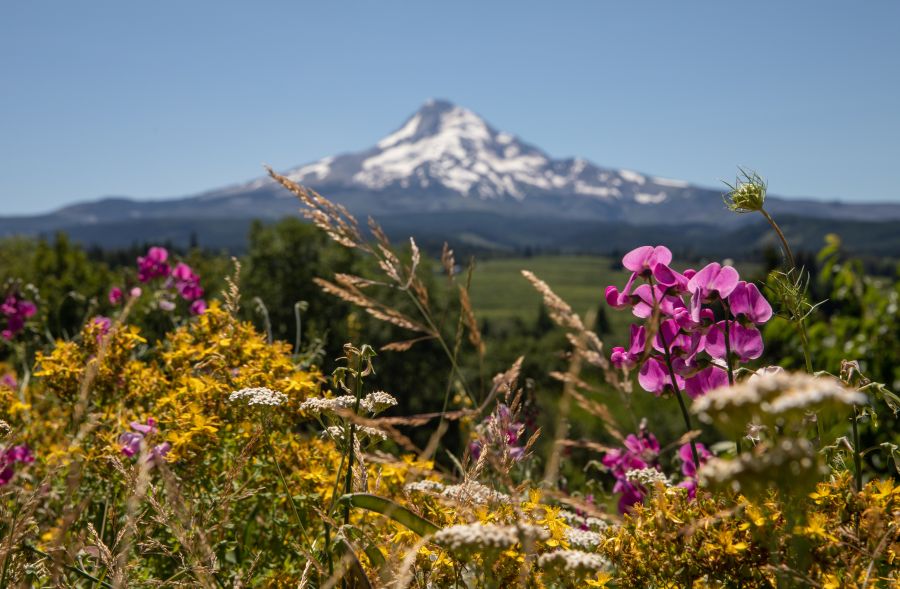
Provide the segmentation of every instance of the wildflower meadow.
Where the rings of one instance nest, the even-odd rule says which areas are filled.
[[[63,241],[35,248],[32,267],[16,266],[16,243],[4,245],[5,289],[0,310],[0,587],[75,587],[494,588],[517,587],[578,588],[871,588],[900,586],[900,348],[900,286],[895,278],[868,276],[861,261],[845,257],[835,236],[815,258],[797,253],[765,206],[766,184],[756,173],[744,173],[724,197],[733,214],[761,215],[771,226],[776,255],[771,269],[740,268],[725,260],[681,261],[652,237],[614,262],[620,281],[596,292],[597,311],[578,315],[542,278],[523,266],[522,281],[543,299],[544,332],[530,339],[485,324],[471,298],[478,263],[457,257],[451,247],[424,252],[412,238],[396,245],[374,219],[364,225],[339,204],[270,170],[270,176],[295,197],[309,222],[290,229],[257,227],[247,257],[206,259],[157,244],[124,258],[116,271]],[[628,323],[626,330],[599,330],[601,318]]]

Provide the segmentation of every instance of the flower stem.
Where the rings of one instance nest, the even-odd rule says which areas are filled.
[[[853,415],[851,419],[853,440],[853,448],[855,471],[855,477],[857,492],[862,492],[862,465],[860,449],[860,438],[858,428],[858,423],[859,411],[855,404],[853,407]]]
[[[797,320],[798,330],[800,336],[802,349],[804,357],[807,372],[811,374],[813,373],[813,367],[809,350],[809,343],[808,338],[802,317]]]
[[[780,239],[782,244],[783,249],[791,268],[796,268],[795,259],[784,235],[780,228],[768,212],[763,209],[759,210],[772,227]]]
[[[677,384],[675,374],[672,366],[669,348],[669,344],[663,339],[666,364],[669,374],[672,386],[675,391],[675,395],[680,407],[688,432],[689,434],[693,429],[690,417],[680,389]],[[693,437],[689,442],[694,463],[699,469],[699,457]]]

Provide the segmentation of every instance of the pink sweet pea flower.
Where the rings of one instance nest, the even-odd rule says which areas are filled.
[[[664,393],[667,389],[674,390],[671,377],[664,362],[655,356],[652,356],[645,361],[640,370],[638,376],[638,381],[642,388],[647,391],[659,396]],[[676,373],[675,376],[675,383],[681,390],[684,386],[684,379]]]
[[[622,263],[625,268],[632,271],[624,289],[620,293],[614,285],[606,288],[605,297],[608,304],[613,307],[619,309],[626,307],[631,301],[630,297],[633,284],[638,277],[647,278],[654,277],[661,285],[670,286],[677,284],[679,280],[675,272],[668,268],[668,264],[672,262],[672,252],[663,246],[641,246],[627,253],[623,258]]]
[[[138,278],[140,282],[145,283],[157,277],[165,277],[170,274],[171,269],[167,263],[168,255],[168,251],[164,248],[155,246],[149,249],[147,255],[138,258]]]
[[[611,354],[611,362],[617,368],[624,368],[630,370],[636,366],[645,350],[646,338],[646,332],[644,327],[632,323],[629,347],[627,351],[621,347],[614,347]]]
[[[32,452],[28,446],[25,444],[11,447],[0,453],[0,487],[8,484],[12,479],[15,473],[15,463],[21,463],[27,464],[34,462],[35,458]]]
[[[685,307],[683,302],[679,296],[666,295],[667,287],[660,285],[654,285],[642,284],[635,289],[632,295],[631,300],[634,305],[632,311],[635,316],[641,318],[648,318],[652,316],[655,303],[659,305],[660,311],[664,316],[672,316],[680,309]]]
[[[763,343],[761,333],[754,327],[745,327],[735,321],[728,321],[729,336],[731,352],[743,363],[761,357],[763,350]],[[722,360],[726,360],[725,331],[725,321],[721,321],[712,327],[706,337],[705,349],[712,357]]]
[[[145,438],[157,432],[156,420],[152,418],[148,418],[145,424],[133,421],[129,425],[134,431],[126,432],[120,435],[119,440],[121,447],[121,452],[128,457],[133,457],[139,454],[141,445]],[[163,457],[168,453],[171,448],[171,444],[166,441],[153,447],[149,452],[148,461]]]
[[[642,431],[640,437],[631,434],[626,437],[623,448],[611,450],[602,458],[602,462],[616,479],[613,492],[621,494],[618,506],[620,512],[624,513],[635,504],[641,502],[646,492],[641,486],[628,480],[627,472],[631,470],[649,468],[658,468],[655,464],[660,448],[659,443],[653,435]]]
[[[202,299],[197,299],[191,304],[190,309],[190,313],[193,315],[201,315],[205,313],[207,308],[207,303]]]
[[[723,299],[727,298],[735,288],[739,280],[739,276],[736,270],[729,266],[722,266],[715,262],[709,264],[691,277],[688,282],[687,289],[691,294],[691,307],[692,319],[696,322],[700,322],[700,310],[702,303],[710,302],[715,295]]]
[[[694,463],[691,447],[689,443],[681,446],[678,453],[682,464],[682,474],[687,478],[677,486],[686,488],[690,498],[695,498],[697,487],[698,486],[696,476],[699,465]],[[695,444],[699,460],[701,465],[708,461],[712,456],[711,452],[700,442]]]
[[[113,305],[117,305],[121,303],[124,298],[124,294],[121,288],[117,287],[112,287],[109,292],[108,297],[109,302]]]
[[[733,315],[737,318],[742,315],[748,319],[751,323],[761,324],[767,322],[773,315],[772,307],[760,292],[755,284],[741,281],[736,286],[732,292],[728,297],[728,304]]]
[[[695,399],[704,395],[711,390],[728,385],[728,378],[725,370],[717,366],[710,366],[701,370],[694,375],[685,379],[685,392],[690,398]]]
[[[24,299],[16,292],[8,295],[2,304],[0,304],[0,313],[6,316],[7,322],[6,328],[0,334],[4,339],[11,340],[24,328],[27,319],[36,314],[37,308],[33,302]]]

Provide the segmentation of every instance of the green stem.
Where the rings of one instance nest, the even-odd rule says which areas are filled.
[[[275,466],[280,481],[283,487],[292,511],[304,537],[306,539],[307,533],[295,503],[289,486],[284,476],[282,471],[274,449],[272,445],[267,432],[265,432],[264,435],[266,440],[266,444]]]
[[[852,427],[854,463],[855,467],[855,476],[857,492],[862,492],[862,465],[860,449],[860,439],[857,420],[858,422],[859,412],[855,404],[853,407]]]
[[[423,308],[421,304],[412,292],[405,290],[411,299],[424,319],[441,346],[445,354],[450,361],[453,371],[455,371],[465,392],[472,402],[477,406],[478,402],[473,396],[462,374],[457,361],[444,339],[440,331],[434,323],[429,313]]]
[[[352,492],[352,471],[354,459],[354,450],[355,422],[351,421],[349,425],[349,434],[347,438],[347,460],[348,464],[345,477],[344,494],[348,494]],[[354,393],[355,398],[354,411],[354,415],[358,414],[362,391],[362,368],[363,360],[361,352],[357,360],[354,385],[355,388]],[[349,524],[350,504],[346,503],[344,509],[344,525]]]
[[[805,364],[807,372],[811,374],[813,373],[813,367],[809,350],[809,343],[808,338],[802,318],[797,321],[798,329],[801,341],[802,349],[804,356]]]
[[[780,228],[772,217],[764,209],[760,209],[761,214],[762,214],[772,227],[780,239],[782,244],[783,250],[789,262],[791,268],[796,268],[795,259],[784,235]]]
[[[680,389],[677,384],[675,374],[672,366],[669,348],[669,343],[663,339],[666,364],[669,374],[672,386],[675,391],[675,395],[680,407],[688,432],[689,434],[693,429],[690,417]],[[689,442],[694,463],[698,469],[700,465],[699,456],[693,437]]]
[[[79,568],[71,565],[63,564],[63,567],[70,571],[74,572],[82,577],[109,589],[112,589],[112,585],[107,582],[102,580]],[[46,558],[50,558],[50,555],[26,543],[22,546],[27,550]]]

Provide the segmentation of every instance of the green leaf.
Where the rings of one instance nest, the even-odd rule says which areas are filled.
[[[437,526],[406,508],[390,500],[375,495],[364,493],[356,493],[342,496],[340,501],[356,507],[379,513],[397,522],[421,536],[427,536],[440,530]]]
[[[900,475],[900,448],[895,444],[888,442],[884,442],[880,445],[893,460],[895,468]]]
[[[868,393],[869,392],[873,393],[875,397],[883,401],[896,416],[900,410],[900,397],[891,391],[882,383],[873,382],[859,389],[862,392]]]
[[[336,550],[341,556],[341,560],[347,564],[344,580],[348,582],[348,587],[355,589],[371,589],[371,585],[365,572],[350,544],[345,538],[341,537],[336,544]]]

